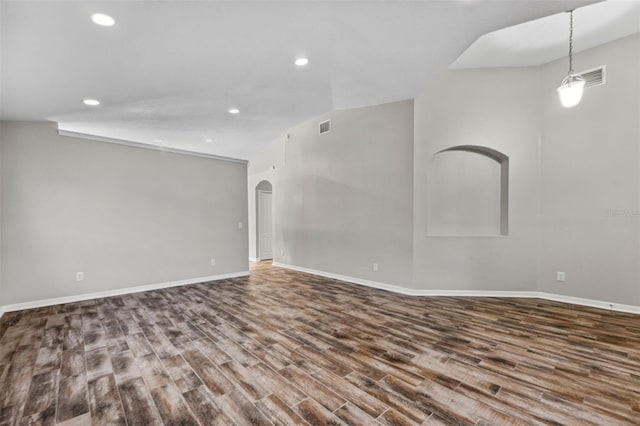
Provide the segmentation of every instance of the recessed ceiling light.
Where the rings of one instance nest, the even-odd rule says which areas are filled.
[[[83,102],[85,105],[92,106],[96,106],[100,105],[100,101],[99,101],[95,99],[84,99]]]
[[[228,113],[233,114],[234,114],[234,115],[239,113],[241,111],[237,108],[232,108],[228,110]]]
[[[92,21],[96,24],[103,26],[112,26],[115,24],[115,20],[111,16],[104,14],[100,13],[96,13],[91,16]]]
[[[309,63],[309,59],[305,57],[302,57],[295,60],[295,65],[300,67],[303,66],[307,65]]]
[[[207,139],[206,137],[205,142],[210,143],[214,142],[213,141],[212,139],[208,138]]]
[[[154,142],[157,143],[161,143],[164,141],[161,139],[154,139]]]

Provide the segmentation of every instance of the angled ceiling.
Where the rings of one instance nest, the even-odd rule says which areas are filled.
[[[569,25],[569,17],[567,13],[560,13],[485,34],[474,43],[452,64],[451,68],[505,67],[513,66],[537,66],[567,56]],[[640,0],[609,0],[608,1],[585,6],[574,11],[574,52],[578,52],[640,32]]]
[[[113,1],[103,2],[67,1],[2,1],[1,6],[1,118],[5,120],[55,120],[66,131],[236,158],[250,158],[257,149],[292,126],[331,110],[377,104],[414,97],[433,75],[445,69],[482,34],[595,2],[591,0],[472,0],[351,2],[347,1],[260,1],[252,2]],[[99,27],[89,17],[96,12],[107,13],[116,19],[114,27]],[[298,69],[292,62],[301,55],[310,59],[308,66]],[[81,100],[94,97],[103,103],[98,107],[86,107]],[[232,116],[226,111],[235,106],[241,113]]]

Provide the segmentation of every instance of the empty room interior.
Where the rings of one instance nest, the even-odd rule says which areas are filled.
[[[0,1],[0,425],[640,425],[640,0],[122,1]]]

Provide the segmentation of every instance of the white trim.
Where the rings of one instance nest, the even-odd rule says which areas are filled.
[[[257,258],[253,257],[249,257],[249,261],[252,262],[258,262],[261,261]]]
[[[343,281],[362,285],[370,287],[407,295],[416,295],[413,289],[406,288],[389,284],[368,280],[326,272],[308,268],[291,265],[273,261],[272,264],[274,266],[297,271]]]
[[[539,298],[547,300],[592,307],[615,311],[640,314],[640,306],[629,305],[611,302],[576,297],[543,292],[539,292]]]
[[[248,164],[248,160],[234,158],[198,152],[184,150],[175,148],[165,147],[144,143],[124,140],[76,132],[66,130],[58,128],[58,133],[60,136],[64,136],[91,140],[110,143],[138,148],[154,150],[184,155],[200,157],[244,164]]]
[[[405,295],[427,297],[431,296],[468,297],[510,297],[535,298],[603,309],[629,313],[640,314],[640,307],[636,306],[595,300],[535,291],[498,291],[414,289],[378,282],[296,266],[273,261],[272,265],[274,266],[352,283]],[[27,302],[9,305],[0,306],[0,318],[7,312],[75,302],[147,291],[152,290],[246,276],[250,275],[249,270],[240,272],[202,277],[184,280],[146,285],[106,291]]]
[[[331,273],[277,262],[272,262],[273,266],[275,266],[307,273],[367,286],[370,287],[410,296],[453,296],[476,297],[538,297],[538,292],[509,291],[489,291],[467,290],[447,290],[425,289],[415,289],[374,281]]]
[[[622,304],[575,297],[542,292],[534,291],[510,291],[488,290],[446,290],[424,289],[415,289],[347,276],[276,262],[271,263],[274,266],[352,283],[405,295],[429,297],[438,296],[461,297],[489,297],[520,298],[535,298],[604,309],[608,310],[631,313],[640,314],[640,306],[626,305]]]
[[[187,285],[226,279],[239,277],[250,276],[250,271],[241,271],[232,273],[201,277],[176,281],[144,285],[84,294],[32,301],[8,305],[0,307],[0,311],[8,312],[41,307],[75,302],[121,295],[146,291]]]

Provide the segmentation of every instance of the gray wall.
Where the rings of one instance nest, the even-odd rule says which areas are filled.
[[[292,129],[289,141],[285,136],[274,141],[250,163],[250,191],[262,179],[273,181],[276,229],[276,261],[328,272],[420,289],[538,291],[640,306],[640,38],[638,34],[575,55],[576,71],[607,64],[608,84],[588,89],[581,104],[570,110],[561,107],[555,90],[566,72],[566,59],[538,67],[478,69],[448,71],[430,83],[414,102],[413,130],[407,133],[409,102],[336,112]],[[430,202],[454,190],[459,195],[456,208],[471,209],[480,201],[466,195],[473,189],[464,180],[472,171],[483,179],[494,179],[495,170],[480,170],[480,162],[464,160],[466,172],[447,171],[441,194],[429,186],[429,174],[436,172],[434,153],[458,145],[480,145],[509,156],[509,227],[507,236],[466,236],[454,228],[456,236],[429,236]],[[317,135],[317,123],[327,117],[333,118],[333,131],[328,137]],[[566,283],[555,281],[558,270],[566,273]],[[371,262],[380,262],[380,273],[371,272]],[[487,192],[484,196],[495,202],[495,193]],[[465,224],[475,234],[477,223]],[[412,151],[408,146],[414,135]],[[413,215],[407,212],[413,204]]]
[[[284,165],[284,136],[272,141],[264,148],[260,152],[260,154],[250,161],[248,165],[248,201],[249,211],[248,220],[249,242],[249,259],[254,260],[258,259],[257,242],[257,217],[256,188],[261,181],[267,181],[272,184],[272,199],[275,200],[278,195],[276,187],[273,185],[277,174]],[[274,241],[274,254],[275,256],[277,247]]]
[[[195,157],[59,136],[53,123],[4,122],[1,129],[2,153],[1,185],[2,221],[2,285],[3,303],[8,304],[238,272],[247,270],[247,228],[238,229],[238,222],[247,223],[247,177],[245,164]],[[84,271],[84,281],[76,282],[76,271]],[[215,268],[210,265],[210,258],[218,259]]]
[[[555,90],[566,71],[567,61],[563,59],[540,67],[460,70],[448,72],[430,85],[415,101],[415,160],[414,269],[415,285],[420,288],[515,290],[533,290],[640,306],[640,140],[640,35],[635,35],[577,54],[574,59],[576,71],[607,65],[607,85],[587,89],[582,102],[572,110],[561,107]],[[478,144],[494,148],[510,156],[509,237],[426,237],[426,213],[429,201],[426,186],[430,157],[439,150],[459,144]],[[560,271],[566,273],[566,283],[557,282],[555,275]]]
[[[538,185],[538,160],[540,113],[540,86],[539,71],[535,68],[494,68],[468,70],[448,71],[428,86],[415,100],[414,199],[414,248],[413,253],[414,287],[426,289],[471,290],[537,290]],[[462,145],[476,145],[499,151],[509,157],[509,236],[473,236],[474,232],[452,236],[429,236],[428,216],[430,203],[438,200],[436,187],[428,190],[428,175],[436,160],[433,156],[441,150]],[[457,203],[461,209],[473,209],[478,201],[465,190],[467,170],[461,169],[448,172],[449,186],[460,188]],[[480,163],[466,163],[467,167],[479,167]],[[447,184],[441,187],[447,195]]]
[[[275,226],[274,256],[277,262],[364,279],[405,286],[411,284],[412,216],[413,174],[412,167],[413,137],[413,101],[404,101],[376,106],[349,110],[340,110],[290,129],[290,139],[283,138],[273,142],[261,158],[250,162],[251,186],[270,174],[272,179]],[[319,136],[317,123],[328,118],[332,120],[331,132]],[[380,269],[374,273],[372,263],[378,263]]]
[[[603,65],[607,65],[607,84],[587,89],[580,104],[572,109],[565,109],[560,106],[554,91],[567,67],[566,61],[556,61],[542,67],[543,143],[541,153],[541,214],[542,220],[540,290],[548,292],[640,306],[640,35],[636,35],[586,51],[575,56],[575,70],[580,71]],[[566,271],[566,283],[560,283],[555,280],[557,271]]]
[[[1,245],[2,237],[2,130],[3,124],[0,120],[0,317],[3,313],[3,306],[5,305],[4,296],[2,289],[2,243]]]

